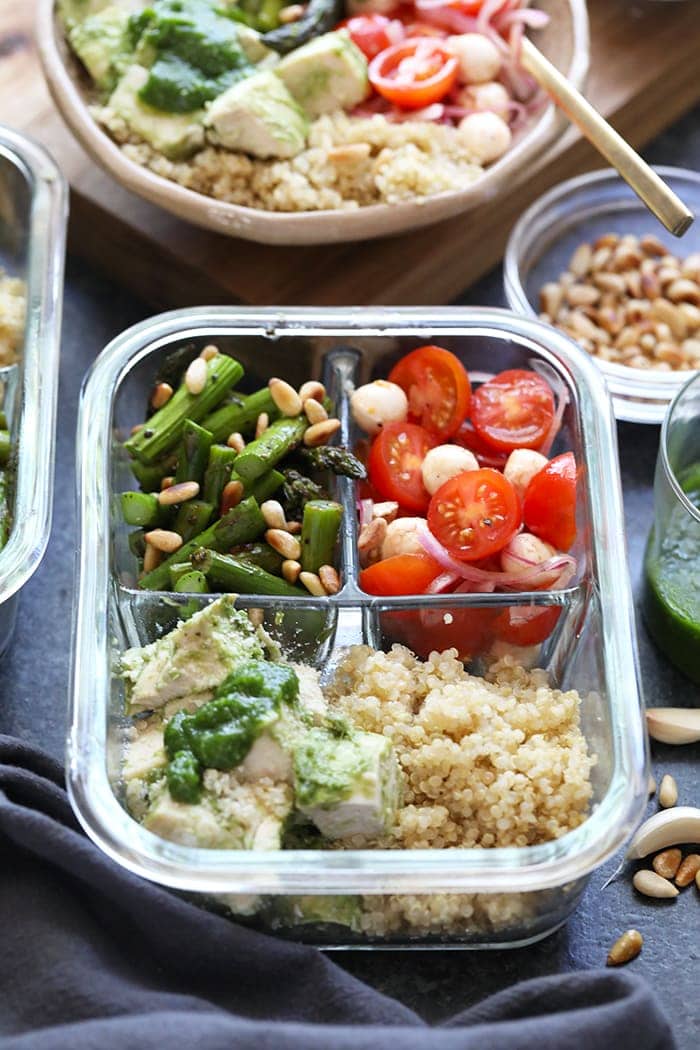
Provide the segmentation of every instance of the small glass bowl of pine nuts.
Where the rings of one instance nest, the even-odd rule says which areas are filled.
[[[671,400],[690,375],[700,367],[700,224],[693,225],[681,240],[664,231],[631,189],[613,170],[605,169],[565,181],[537,200],[521,217],[511,233],[503,263],[507,304],[516,312],[537,316],[563,330],[597,361],[605,375],[618,419],[646,423],[660,423]],[[700,211],[700,175],[681,169],[658,167],[658,173],[694,212]]]

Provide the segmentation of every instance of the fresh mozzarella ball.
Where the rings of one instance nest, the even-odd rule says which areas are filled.
[[[423,482],[428,492],[432,495],[447,481],[451,478],[462,473],[479,469],[478,461],[472,452],[460,446],[447,444],[438,446],[428,451],[423,461],[421,469]]]
[[[511,97],[504,85],[495,81],[472,85],[460,89],[457,99],[459,105],[482,112],[489,111],[507,121],[510,109]]]
[[[387,423],[405,421],[408,413],[408,401],[405,393],[398,385],[384,380],[377,380],[355,389],[350,399],[352,415],[356,423],[370,435],[375,435]]]
[[[533,477],[547,465],[548,459],[537,451],[525,449],[515,449],[509,456],[503,471],[505,477],[513,486],[522,498]]]
[[[449,49],[459,58],[459,78],[464,83],[479,83],[494,80],[501,68],[501,57],[495,44],[485,36],[479,33],[467,33],[449,37],[447,42]]]
[[[418,537],[418,527],[424,524],[424,519],[417,517],[406,517],[397,519],[389,523],[386,535],[382,545],[381,555],[382,559],[388,558],[397,555],[407,554],[424,553],[424,549]]]
[[[557,553],[554,547],[531,534],[524,532],[515,535],[501,552],[500,560],[503,571],[516,575],[522,574],[530,571],[534,565],[539,565],[547,561]],[[554,570],[552,574],[552,583],[559,575],[561,570]],[[538,584],[546,582],[542,580]]]
[[[463,118],[459,126],[466,149],[471,153],[475,161],[481,164],[487,164],[497,159],[505,153],[511,144],[511,132],[509,126],[502,118],[491,112],[480,112],[471,114]]]

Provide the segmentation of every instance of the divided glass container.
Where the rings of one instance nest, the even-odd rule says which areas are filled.
[[[9,128],[0,127],[0,266],[8,276],[20,278],[26,285],[26,320],[18,363],[0,368],[0,388],[17,459],[12,504],[12,528],[7,542],[0,552],[0,655],[8,648],[14,627],[20,590],[39,565],[48,542],[51,524],[63,275],[68,198],[67,184],[49,155],[37,144]]]
[[[585,887],[587,875],[619,848],[641,817],[646,802],[647,758],[639,686],[633,608],[628,574],[614,421],[604,383],[594,364],[569,339],[545,325],[493,309],[251,309],[223,307],[181,310],[147,320],[114,339],[95,362],[83,391],[78,428],[80,529],[72,675],[71,722],[67,751],[69,791],[76,814],[90,836],[113,859],[143,877],[197,896],[204,904],[219,899],[248,922],[266,929],[270,902],[286,896],[313,898],[318,921],[279,930],[282,934],[329,947],[430,946],[499,947],[526,944],[554,931],[570,915]],[[122,649],[152,641],[174,626],[182,610],[203,607],[212,597],[138,591],[116,494],[134,486],[123,444],[132,426],[141,420],[156,371],[168,352],[187,344],[196,352],[211,342],[241,361],[247,371],[241,388],[253,391],[274,374],[297,386],[309,378],[323,378],[342,421],[341,438],[352,444],[356,438],[347,403],[352,384],[386,375],[395,360],[421,344],[436,343],[456,353],[473,375],[524,366],[541,371],[567,400],[555,452],[572,449],[581,467],[578,501],[578,576],[566,589],[515,594],[460,594],[393,598],[368,596],[359,587],[355,482],[338,478],[335,495],[345,506],[338,559],[344,585],[337,595],[321,598],[239,597],[240,607],[263,609],[265,625],[288,657],[315,665],[326,680],[347,645],[362,643],[385,649],[394,641],[393,620],[404,615],[449,617],[460,607],[502,610],[509,607],[552,606],[560,610],[555,630],[534,655],[555,686],[580,691],[582,730],[597,760],[592,772],[593,798],[589,815],[581,825],[557,840],[521,848],[417,850],[288,850],[272,852],[203,849],[160,839],[137,823],[123,807],[120,765],[126,720],[118,662]],[[350,893],[368,896],[460,894],[497,919],[467,919],[440,933],[370,938],[323,920],[324,902]]]

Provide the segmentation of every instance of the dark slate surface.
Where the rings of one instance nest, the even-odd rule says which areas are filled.
[[[386,992],[403,1000],[435,1022],[522,978],[601,966],[610,945],[624,928],[637,927],[645,937],[645,948],[632,967],[650,981],[676,1024],[679,1046],[690,1046],[697,1037],[700,1014],[697,979],[700,950],[700,900],[693,886],[674,902],[651,903],[635,895],[628,877],[621,877],[604,891],[601,886],[618,861],[611,861],[592,878],[580,908],[565,929],[538,945],[512,952],[350,953],[337,957],[349,970]],[[71,259],[67,271],[60,397],[54,526],[44,563],[23,592],[14,642],[0,669],[0,732],[15,734],[61,756],[65,736],[68,671],[72,635],[70,618],[76,545],[74,498],[74,430],[80,383],[95,356],[112,336],[149,313],[145,305]],[[658,440],[658,428],[622,424],[619,435],[631,573],[638,594],[643,548],[652,513],[652,480]],[[700,692],[670,667],[638,626],[644,692],[650,705],[700,703]],[[697,167],[700,160],[700,109],[656,141],[647,153],[653,162]],[[652,762],[657,779],[666,771],[676,776],[682,803],[700,805],[699,747],[676,749],[655,745]],[[464,304],[503,304],[500,272],[494,272],[460,298]]]

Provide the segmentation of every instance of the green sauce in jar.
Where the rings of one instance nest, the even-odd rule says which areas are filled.
[[[646,550],[643,608],[645,622],[652,637],[673,663],[691,679],[700,684],[700,523],[692,517],[682,505],[676,503],[670,515],[664,536],[657,540],[652,529]],[[700,510],[700,462],[685,470],[678,480],[690,502]]]

